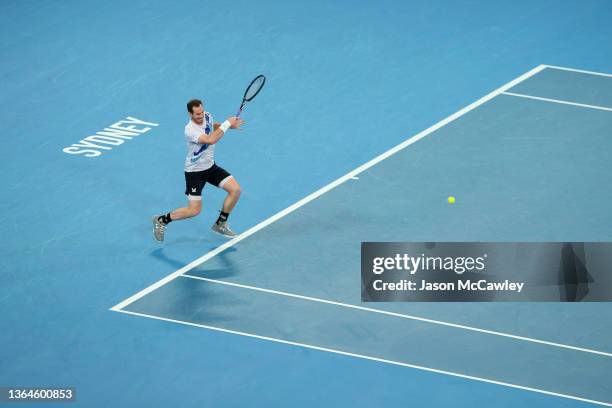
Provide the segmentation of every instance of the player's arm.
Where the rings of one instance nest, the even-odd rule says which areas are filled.
[[[235,117],[230,117],[222,124],[217,127],[215,123],[213,126],[214,130],[208,135],[202,134],[198,139],[198,144],[207,144],[211,145],[217,143],[223,136],[227,130],[232,129],[239,129],[244,122],[242,119]]]

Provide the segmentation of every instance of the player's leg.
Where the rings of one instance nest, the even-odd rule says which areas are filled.
[[[154,216],[153,219],[153,231],[155,239],[161,242],[164,240],[165,230],[166,227],[170,222],[193,217],[197,216],[201,212],[202,204],[201,199],[197,200],[189,199],[187,207],[178,208],[171,212],[164,215]]]
[[[164,215],[153,216],[153,232],[155,239],[161,242],[164,241],[165,229],[168,224],[173,221],[189,218],[196,216],[201,212],[202,205],[201,198],[202,190],[206,181],[206,174],[203,172],[195,172],[191,173],[185,172],[186,188],[185,193],[188,199],[188,203],[187,207],[178,208]]]
[[[223,183],[221,187],[228,193],[224,201],[223,206],[223,212],[227,213],[227,214],[231,213],[239,199],[241,194],[241,188],[238,182],[234,178],[230,176],[225,183]]]
[[[222,209],[216,222],[212,225],[212,230],[227,237],[232,237],[236,235],[229,227],[227,221],[229,216],[239,199],[241,194],[241,188],[238,182],[227,171],[216,165],[209,180],[211,183],[224,190],[228,193],[224,201]]]
[[[176,209],[170,213],[170,221],[174,221],[197,216],[201,211],[202,207],[202,203],[201,199],[196,200],[190,199],[188,201],[188,206]]]

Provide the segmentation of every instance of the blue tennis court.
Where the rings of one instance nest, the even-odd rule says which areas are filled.
[[[361,302],[360,254],[361,242],[612,242],[609,177],[612,170],[612,59],[608,54],[612,6],[607,2],[378,2],[252,3],[138,2],[129,3],[5,2],[1,16],[2,176],[3,244],[1,250],[0,387],[75,388],[76,402],[55,403],[61,406],[343,406],[524,406],[545,407],[612,406],[612,317],[610,303],[421,303]],[[217,145],[216,160],[239,180],[244,192],[229,221],[240,235],[229,241],[210,232],[225,193],[209,186],[204,189],[202,214],[194,219],[169,224],[164,244],[153,241],[150,216],[185,204],[183,179],[185,102],[199,96],[218,119],[234,114],[245,86],[259,72],[267,76],[266,88],[244,111],[245,130],[230,133]],[[14,402],[19,406],[39,406],[45,403]],[[600,276],[612,285],[612,273]]]

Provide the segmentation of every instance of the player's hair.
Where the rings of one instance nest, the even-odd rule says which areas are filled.
[[[201,100],[197,99],[191,99],[187,104],[187,109],[189,113],[193,113],[193,108],[197,106],[201,106],[203,104]]]

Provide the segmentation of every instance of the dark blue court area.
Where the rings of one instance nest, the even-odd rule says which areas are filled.
[[[0,402],[0,406],[137,407],[335,406],[340,407],[579,407],[612,406],[612,306],[606,302],[383,303],[361,302],[360,248],[362,242],[611,242],[612,106],[612,4],[608,1],[521,1],[239,2],[83,2],[7,1],[0,5],[0,119],[3,134],[0,269],[0,387],[74,388],[75,402]],[[244,192],[229,221],[239,235],[230,241],[210,231],[226,193],[209,185],[203,190],[203,211],[197,218],[168,224],[164,243],[153,240],[150,217],[185,205],[183,170],[187,100],[200,97],[217,122],[235,114],[246,85],[259,73],[268,77],[264,90],[243,111],[244,131],[229,131],[216,146],[215,160],[239,181]],[[599,279],[612,284],[606,265]]]

